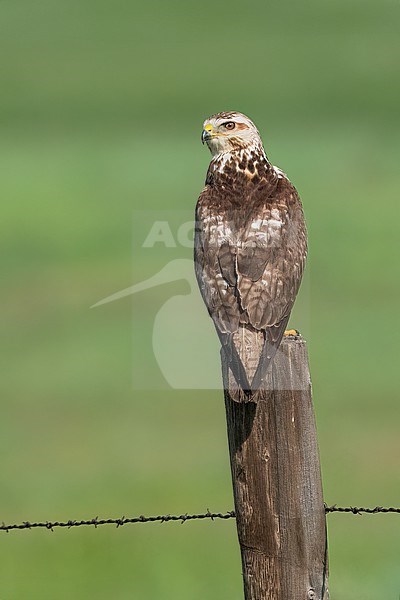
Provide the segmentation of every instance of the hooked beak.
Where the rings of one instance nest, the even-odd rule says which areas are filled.
[[[211,136],[209,131],[203,130],[201,136],[201,140],[203,145]]]
[[[202,143],[204,144],[207,140],[211,138],[213,133],[213,126],[210,124],[206,124],[206,125],[202,132],[201,139]]]

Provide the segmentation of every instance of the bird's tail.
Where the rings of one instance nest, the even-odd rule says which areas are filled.
[[[265,386],[268,370],[278,350],[287,323],[289,319],[288,317],[283,324],[283,327],[279,326],[280,331],[274,331],[274,328],[269,328],[264,331],[264,342],[256,370],[255,370],[254,375],[251,381],[251,387],[254,392]]]
[[[240,401],[256,401],[257,392],[266,384],[266,375],[279,347],[289,316],[287,316],[277,325],[264,330],[258,330],[243,324],[236,333],[226,335],[223,346],[227,363],[232,374],[225,383],[233,394]]]
[[[222,354],[222,360],[231,372],[239,390],[243,392],[246,398],[251,398],[252,392],[247,373],[237,349],[234,339],[234,334],[219,334],[222,346],[221,350]],[[229,374],[227,373],[226,377],[229,378]],[[224,382],[226,388],[227,382]]]

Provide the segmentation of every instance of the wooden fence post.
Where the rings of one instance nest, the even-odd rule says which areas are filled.
[[[222,354],[222,365],[230,456],[238,534],[242,559],[245,600],[328,600],[327,574],[328,570],[326,525],[315,423],[311,393],[311,386],[306,345],[302,338],[284,338],[267,375],[265,389],[259,392],[257,402],[236,402],[231,377]]]

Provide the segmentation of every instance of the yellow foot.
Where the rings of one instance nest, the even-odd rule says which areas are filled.
[[[284,332],[284,336],[294,337],[298,337],[300,334],[301,333],[297,330],[295,329],[289,329],[291,330],[287,330]]]

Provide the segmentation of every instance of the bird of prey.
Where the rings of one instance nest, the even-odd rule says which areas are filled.
[[[251,399],[265,381],[267,370],[276,353],[283,336],[301,281],[307,253],[307,234],[301,202],[297,191],[284,173],[268,161],[257,127],[248,117],[238,112],[222,112],[205,119],[201,142],[206,143],[212,155],[206,178],[205,186],[199,197],[196,208],[195,241],[195,271],[201,294],[218,333],[229,373],[245,400]]]

